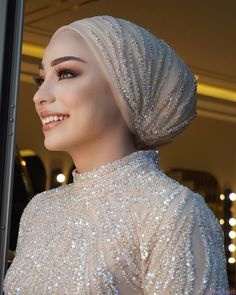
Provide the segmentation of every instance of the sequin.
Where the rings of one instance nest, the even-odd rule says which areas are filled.
[[[222,230],[216,218],[201,196],[191,191],[166,175],[159,167],[157,150],[139,150],[124,157],[79,175],[73,170],[73,183],[37,194],[26,207],[21,218],[16,252],[16,256],[6,274],[4,282],[4,295],[52,295],[56,294],[71,295],[99,294],[116,295],[145,295],[164,294],[182,295],[215,293],[221,290],[222,295],[228,294],[228,287]]]
[[[130,21],[106,15],[102,15],[78,20],[68,25],[59,28],[55,33],[65,30],[72,30],[79,34],[83,38],[101,66],[109,82],[114,94],[115,99],[127,125],[134,135],[135,142],[140,149],[150,149],[155,148],[164,143],[171,141],[177,135],[183,131],[187,126],[196,116],[196,85],[197,81],[186,64],[170,45],[142,27],[137,25]]]

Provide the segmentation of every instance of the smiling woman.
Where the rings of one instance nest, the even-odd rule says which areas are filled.
[[[36,111],[42,122],[46,149],[54,151],[65,151],[71,156],[76,167],[73,171],[73,183],[38,194],[31,200],[22,214],[15,258],[5,277],[4,290],[6,295],[25,294],[74,294],[141,295],[174,294],[229,294],[222,231],[214,214],[207,206],[202,196],[192,191],[169,177],[160,169],[158,147],[171,141],[189,125],[196,115],[196,80],[184,62],[168,44],[143,28],[125,20],[107,16],[99,16],[81,20],[60,28],[53,35],[45,51],[37,80],[38,89],[33,98]]]
[[[77,166],[81,172],[94,168],[90,165],[98,165],[95,160],[100,158],[93,154],[96,149],[103,158],[108,156],[113,157],[115,146],[121,146],[123,140],[126,136],[126,143],[130,145],[130,151],[134,151],[127,127],[114,100],[110,87],[99,65],[91,51],[81,37],[70,29],[56,34],[49,44],[45,52],[43,60],[40,66],[40,74],[37,80],[39,87],[33,98],[36,110],[39,116],[46,124],[43,125],[43,130],[45,134],[45,146],[50,150],[59,150],[69,152]],[[66,120],[57,121],[58,117],[55,116],[66,118]],[[86,164],[77,158],[86,159]],[[55,59],[55,52],[59,57]],[[111,149],[112,142],[114,149]]]

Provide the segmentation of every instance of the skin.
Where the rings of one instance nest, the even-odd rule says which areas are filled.
[[[56,151],[65,151],[71,156],[78,173],[85,172],[105,164],[121,158],[137,150],[135,147],[131,133],[126,124],[116,104],[115,99],[108,82],[105,76],[92,53],[82,38],[76,33],[69,30],[56,33],[50,41],[46,49],[42,60],[43,68],[39,72],[42,82],[33,98],[35,105],[36,112],[40,117],[40,112],[44,111],[57,112],[65,114],[69,114],[69,118],[48,131],[43,131],[45,136],[44,143],[45,147],[49,150]],[[83,62],[75,60],[64,61],[52,67],[51,62],[57,58],[65,56],[73,56],[81,58]],[[60,72],[59,75],[56,71],[66,69],[76,73]]]

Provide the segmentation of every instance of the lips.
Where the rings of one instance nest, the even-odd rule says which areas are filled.
[[[42,130],[45,131],[51,130],[52,128],[58,125],[63,123],[69,116],[68,114],[55,112],[46,111],[42,111],[41,113],[40,111],[40,115],[42,123],[43,123]],[[49,122],[50,120],[50,116],[52,121],[52,117],[57,117],[61,119],[57,121],[53,121]]]
[[[61,124],[66,120],[62,120],[62,121],[51,122],[47,124],[42,126],[43,131],[47,131],[50,130],[56,126]]]
[[[55,112],[43,111],[41,112],[40,113],[40,117],[43,118],[51,116],[70,116],[68,114]]]

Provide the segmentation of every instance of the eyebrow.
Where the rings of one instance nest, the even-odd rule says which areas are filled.
[[[58,64],[66,61],[73,60],[81,62],[86,63],[86,61],[78,57],[72,56],[63,56],[65,57],[60,57],[56,59],[55,59],[51,62],[51,66],[54,66]],[[43,62],[40,62],[38,68],[40,69],[44,69],[44,67],[42,63]]]

